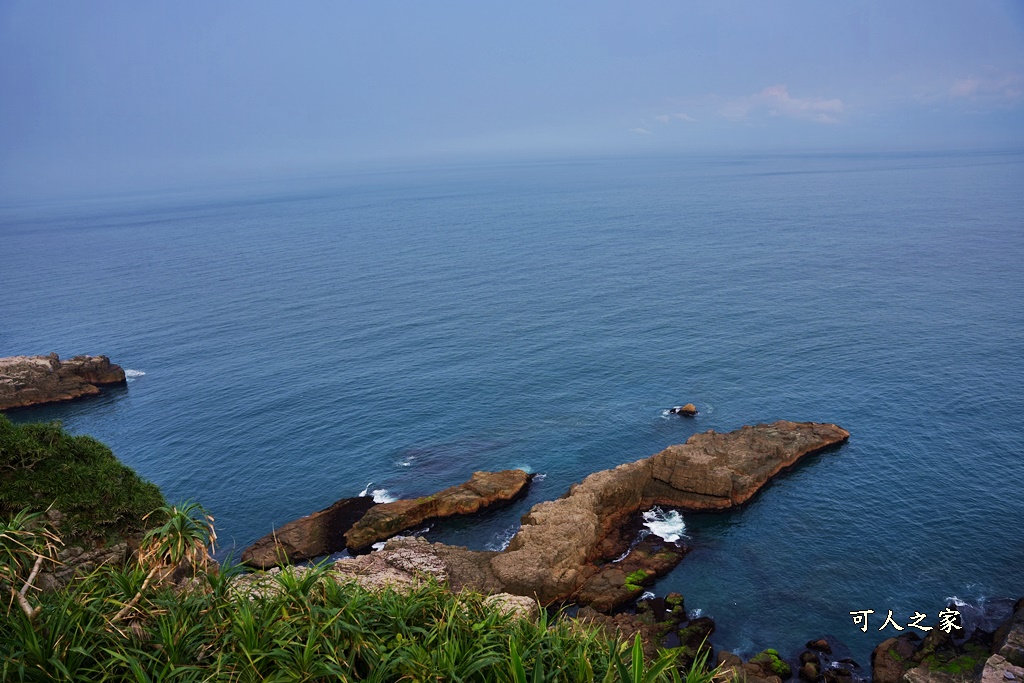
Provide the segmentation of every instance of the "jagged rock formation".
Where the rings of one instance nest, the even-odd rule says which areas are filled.
[[[490,560],[495,575],[509,592],[537,597],[543,604],[573,596],[598,570],[595,562],[612,559],[602,555],[602,541],[632,513],[658,505],[691,510],[720,510],[745,503],[772,477],[807,456],[846,441],[850,433],[834,424],[782,422],[749,426],[722,435],[711,431],[693,436],[683,445],[672,446],[653,456],[590,475],[560,499],[535,505],[523,519],[523,525],[506,550]]]
[[[122,367],[111,363],[107,356],[78,356],[62,362],[55,352],[47,356],[19,356],[0,358],[0,410],[71,400],[100,393],[99,386],[123,384],[127,381]]]
[[[240,557],[243,563],[262,569],[308,560],[345,549],[346,545],[344,534],[375,505],[372,497],[344,498],[325,509],[290,522],[258,540],[246,549]]]
[[[348,549],[354,552],[365,552],[375,543],[389,538],[400,532],[417,526],[428,520],[475,513],[496,504],[512,501],[523,493],[533,476],[522,470],[514,469],[497,472],[474,472],[469,481],[426,497],[381,504],[373,507],[345,533]]]
[[[456,589],[468,587],[488,593],[507,592],[548,603],[569,598],[607,612],[636,597],[642,587],[678,565],[687,548],[652,536],[635,545],[639,512],[657,505],[692,510],[721,509],[744,503],[774,475],[808,455],[847,440],[849,433],[833,424],[783,422],[747,427],[726,434],[706,433],[692,436],[685,445],[670,447],[649,458],[592,474],[558,500],[536,504],[523,519],[523,525],[505,552],[480,552],[412,539],[393,539],[388,556],[376,554],[341,565],[348,571],[386,576],[395,563],[433,567],[430,573],[444,576]],[[372,506],[344,535],[349,550],[365,551],[374,543],[435,518],[476,512],[491,504],[512,500],[522,492],[531,476],[519,469],[495,473],[476,472],[468,482],[427,497]],[[276,564],[283,553],[293,560],[290,549],[281,550],[283,539],[295,545],[287,526],[247,550],[243,558],[260,567]],[[320,524],[317,514],[328,518],[331,508],[293,524],[307,520],[314,526]]]
[[[1024,683],[1024,598],[1015,603],[1013,614],[993,633],[976,629],[968,638],[961,627],[948,633],[934,627],[923,639],[914,633],[907,633],[885,640],[876,647],[872,654],[873,683]]]

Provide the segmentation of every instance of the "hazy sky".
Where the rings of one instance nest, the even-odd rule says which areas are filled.
[[[1024,0],[871,0],[746,0],[591,2],[218,2],[2,2],[0,6],[0,195],[9,196],[241,175],[443,160],[661,152],[1024,148]]]

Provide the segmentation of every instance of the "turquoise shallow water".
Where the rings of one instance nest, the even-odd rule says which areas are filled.
[[[59,419],[74,432],[93,434],[173,499],[196,498],[215,513],[221,537],[242,547],[279,524],[366,488],[412,497],[465,480],[473,470],[525,466],[541,474],[525,501],[477,519],[436,526],[431,537],[479,548],[500,546],[531,504],[554,497],[592,471],[649,455],[696,432],[780,419],[836,422],[853,433],[849,443],[777,479],[742,510],[684,517],[693,553],[654,589],[683,591],[689,608],[716,617],[718,645],[747,653],[769,645],[785,651],[827,632],[841,638],[860,661],[886,633],[858,631],[848,613],[865,608],[907,619],[916,610],[934,617],[952,595],[971,601],[1024,595],[1023,415],[1024,404],[1024,154],[962,154],[625,159],[435,169],[319,178],[180,193],[0,207],[0,353],[104,353],[136,374],[127,387],[93,400],[14,413],[15,420]],[[695,420],[665,417],[664,408],[692,400],[701,411]]]

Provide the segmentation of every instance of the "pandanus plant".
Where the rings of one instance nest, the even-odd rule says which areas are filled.
[[[144,581],[135,595],[112,619],[112,624],[120,621],[134,609],[151,583],[163,584],[178,568],[186,568],[194,575],[208,570],[216,540],[213,517],[197,503],[188,501],[179,505],[161,506],[146,516],[147,522],[150,517],[164,520],[163,524],[152,528],[145,534],[137,555],[139,567],[147,571]]]

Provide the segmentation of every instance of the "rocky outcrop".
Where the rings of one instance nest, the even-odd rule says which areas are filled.
[[[669,410],[669,414],[675,414],[687,417],[692,417],[696,416],[698,412],[696,406],[690,402],[681,406],[675,406]]]
[[[346,546],[345,533],[375,505],[373,498],[364,496],[342,499],[325,509],[290,522],[258,540],[244,551],[241,557],[243,563],[262,569],[308,560],[344,550]]]
[[[690,548],[665,541],[654,535],[646,537],[632,547],[621,560],[602,564],[573,597],[575,601],[603,612],[611,611],[638,597],[647,585],[651,584],[657,578],[666,574],[679,564]]]
[[[340,575],[350,577],[366,587],[375,588],[387,585],[400,586],[419,583],[426,579],[431,579],[448,584],[454,591],[469,589],[485,593],[503,593],[503,588],[491,571],[489,561],[497,552],[472,551],[462,547],[429,542],[424,539],[415,537],[397,537],[388,541],[382,550],[364,555],[336,560],[332,570]]]
[[[916,633],[910,632],[885,640],[874,649],[871,656],[871,661],[874,683],[900,683],[908,670],[916,664],[911,660],[920,644],[921,639]]]
[[[490,560],[495,577],[512,593],[537,597],[544,604],[569,597],[578,591],[599,570],[595,563],[612,559],[604,554],[603,540],[630,515],[657,505],[688,510],[721,510],[739,505],[750,499],[770,478],[809,455],[846,441],[850,433],[834,424],[782,422],[749,426],[722,435],[712,431],[692,436],[684,445],[672,446],[651,457],[592,474],[558,500],[536,504],[522,520],[522,526],[506,550]]]
[[[345,533],[348,548],[354,552],[365,552],[374,544],[430,520],[474,513],[496,504],[512,501],[523,493],[532,476],[522,470],[514,469],[497,472],[474,472],[470,480],[464,483],[425,497],[380,504],[372,508]]]
[[[1000,655],[1012,665],[1019,667],[1024,667],[1024,597],[1014,605],[1014,614],[994,633],[994,654]],[[1020,681],[1024,683],[1024,679]]]
[[[0,410],[71,400],[100,393],[100,386],[125,384],[126,380],[122,367],[111,363],[107,356],[78,356],[62,362],[55,352],[48,356],[19,356],[0,358]]]
[[[964,626],[955,627],[948,633],[939,628],[933,628],[923,639],[914,633],[906,633],[884,641],[876,647],[872,654],[873,683],[1024,683],[1024,651],[1019,646],[1024,643],[1024,598],[1016,603],[1012,615],[993,632],[976,627],[968,638]]]
[[[998,654],[994,654],[985,662],[980,679],[980,683],[1024,683],[1024,667],[1016,665],[1009,661],[1003,656]]]

